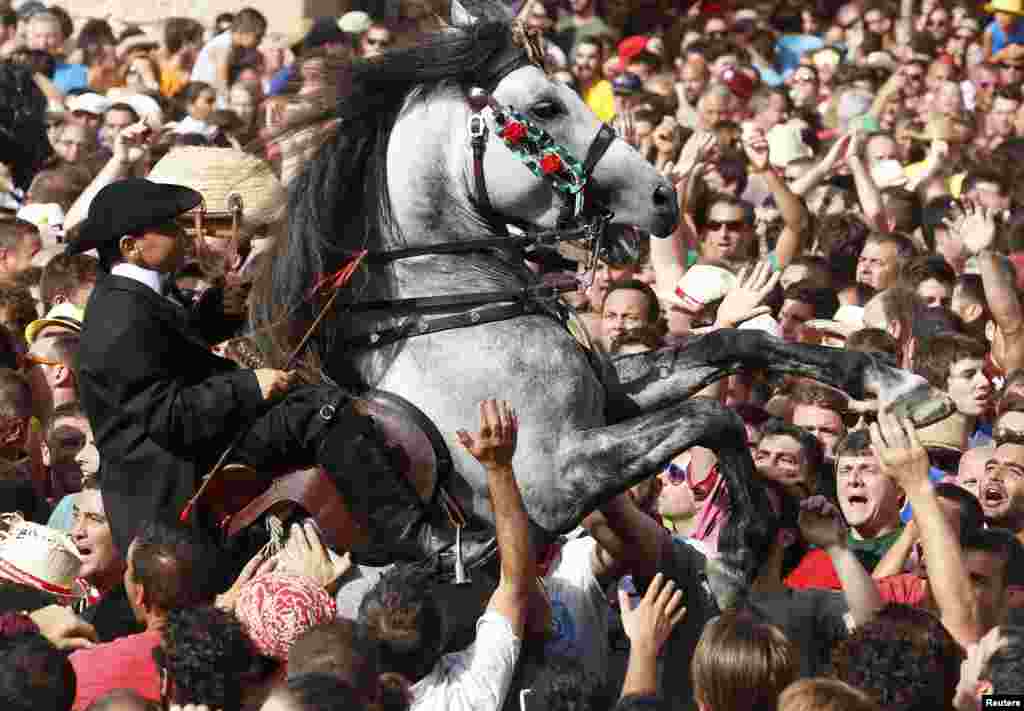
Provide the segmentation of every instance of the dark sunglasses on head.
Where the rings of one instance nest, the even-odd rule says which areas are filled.
[[[742,229],[745,225],[745,221],[741,219],[722,221],[716,220],[707,220],[706,225],[707,230],[713,232],[722,229],[723,227],[736,230]]]

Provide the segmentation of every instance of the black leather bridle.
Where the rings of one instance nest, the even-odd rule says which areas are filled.
[[[617,136],[610,126],[603,124],[591,144],[583,161],[576,161],[568,150],[554,142],[544,131],[531,124],[530,129],[544,136],[548,144],[573,166],[574,185],[569,189],[552,188],[563,195],[563,205],[556,229],[509,235],[505,220],[494,211],[486,186],[484,158],[491,129],[485,119],[485,111],[513,113],[493,100],[490,92],[511,72],[533,63],[525,50],[516,48],[499,56],[484,73],[480,87],[471,88],[466,97],[472,111],[469,121],[470,146],[473,154],[474,206],[498,234],[449,243],[366,252],[365,263],[379,265],[421,256],[468,253],[491,249],[519,249],[522,253],[552,251],[563,241],[582,240],[590,244],[590,268],[594,267],[602,250],[606,228],[614,216],[593,197],[591,177],[594,169]],[[556,302],[561,293],[576,290],[579,284],[574,278],[559,283],[530,285],[522,289],[400,299],[388,299],[355,302],[344,307],[349,313],[387,311],[389,316],[404,317],[399,325],[343,339],[342,347],[356,349],[380,347],[414,336],[508,319],[525,314],[544,312],[565,318]],[[516,115],[519,121],[529,123],[525,118]]]

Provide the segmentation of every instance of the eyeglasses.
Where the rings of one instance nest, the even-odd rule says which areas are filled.
[[[687,474],[686,470],[673,463],[670,463],[665,471],[668,483],[673,486],[678,486],[686,483],[687,478]]]
[[[706,223],[707,231],[714,232],[724,228],[731,230],[738,230],[743,228],[746,224],[745,220],[740,219],[724,221],[708,219]]]
[[[707,36],[713,39],[724,39],[727,35],[727,31],[712,31],[707,33]]]
[[[41,365],[60,366],[65,364],[61,362],[45,358],[35,354],[28,352],[26,353],[18,354],[17,359],[19,370],[26,370],[30,368],[34,365]]]

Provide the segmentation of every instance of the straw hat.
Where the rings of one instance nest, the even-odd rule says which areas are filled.
[[[181,146],[173,149],[154,166],[148,178],[156,183],[187,185],[202,195],[208,213],[231,213],[233,197],[241,197],[243,224],[246,229],[271,223],[283,216],[286,204],[286,191],[266,161],[232,148]]]
[[[26,521],[18,514],[2,514],[0,518],[9,527],[0,536],[0,578],[8,580],[64,597],[76,597],[75,582],[82,565],[81,557],[74,543],[66,533],[41,525]]]
[[[996,12],[1002,12],[1017,15],[1024,16],[1024,0],[994,0],[983,7],[986,14],[992,14]]]
[[[82,329],[82,325],[84,318],[84,310],[69,301],[54,305],[44,316],[29,323],[25,330],[25,336],[27,343],[31,345],[41,330],[48,326],[59,326],[80,333]]]

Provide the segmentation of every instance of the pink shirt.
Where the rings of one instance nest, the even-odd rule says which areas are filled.
[[[153,658],[153,650],[161,645],[160,631],[148,631],[120,638],[88,649],[79,650],[68,656],[76,674],[77,689],[72,711],[82,711],[97,699],[110,691],[123,688],[132,689],[147,699],[157,701],[161,700],[161,674]]]

